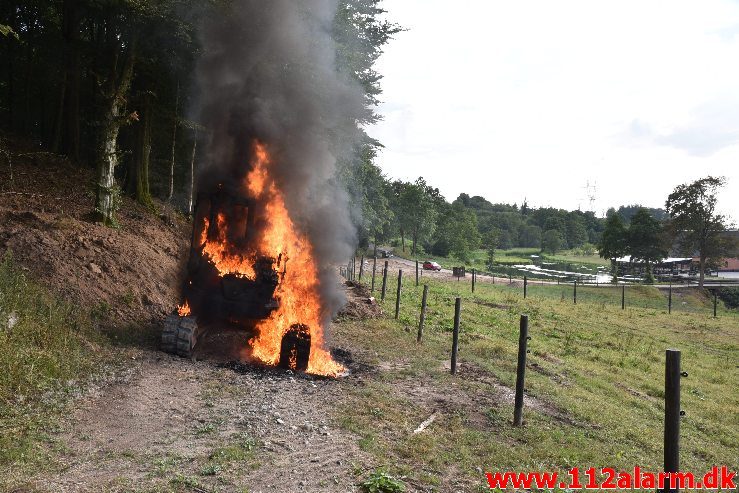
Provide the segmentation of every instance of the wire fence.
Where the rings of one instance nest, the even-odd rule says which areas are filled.
[[[497,276],[487,272],[470,271],[460,268],[454,270],[454,274],[434,273],[439,280],[458,281],[460,292],[467,289],[471,292],[493,286],[497,289],[505,288],[516,295],[527,298],[557,300],[574,304],[592,304],[604,306],[617,306],[623,309],[638,308],[670,313],[703,313],[714,316],[720,315],[726,309],[717,295],[719,286],[706,285],[703,290],[696,289],[696,285],[676,284],[651,285],[628,283],[587,283],[580,279],[569,280],[561,279],[531,278],[525,275],[522,280],[511,275],[505,276]],[[378,259],[375,267],[371,258],[366,260],[364,257],[350,260],[346,267],[340,267],[340,274],[348,280],[362,280],[369,284],[376,269],[374,285],[382,282],[386,261]],[[425,278],[424,271],[420,263],[413,264],[406,266],[404,283],[415,286]],[[388,292],[395,287],[397,274],[391,268],[386,281]]]

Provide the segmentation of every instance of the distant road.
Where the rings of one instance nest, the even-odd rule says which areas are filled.
[[[378,271],[380,273],[385,260],[388,260],[393,269],[402,268],[408,274],[415,276],[415,260],[411,260],[395,256],[388,259],[378,258]],[[739,287],[739,279],[735,280],[715,282],[707,279],[704,283],[704,289],[728,287]],[[422,276],[430,276],[438,278],[452,277],[452,270],[443,268],[439,271],[423,271],[419,261],[419,268],[422,272]],[[672,285],[673,289],[690,288],[698,288],[697,281],[692,281],[690,284],[678,283]],[[558,284],[557,281],[551,281],[539,279],[528,279],[533,284]],[[478,280],[483,281],[493,281],[493,276],[478,274]],[[585,283],[586,286],[612,287],[612,285],[605,283],[597,284]],[[669,288],[670,284],[653,284],[652,286],[659,288]],[[495,276],[495,280],[503,280],[508,281],[508,276]],[[512,281],[523,282],[523,278],[512,277]],[[372,259],[366,259],[366,261],[371,266]],[[406,266],[411,269],[406,270]]]

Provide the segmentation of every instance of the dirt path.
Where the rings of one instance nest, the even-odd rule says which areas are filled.
[[[317,380],[275,371],[220,367],[206,362],[193,362],[151,351],[142,351],[135,365],[122,377],[78,402],[76,410],[58,437],[64,451],[59,460],[62,472],[34,479],[33,490],[55,492],[205,491],[234,492],[281,492],[356,491],[356,468],[363,470],[367,460],[356,446],[356,438],[339,429],[330,414],[333,404],[341,401],[344,388],[353,384],[351,380]]]

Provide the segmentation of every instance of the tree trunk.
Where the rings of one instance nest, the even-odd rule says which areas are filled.
[[[15,121],[14,114],[14,103],[16,97],[14,87],[14,68],[15,54],[19,51],[17,48],[18,43],[9,42],[6,44],[7,48],[7,67],[6,76],[7,92],[8,116],[7,125],[9,129],[13,129]],[[17,33],[17,26],[15,21],[16,15],[15,16],[16,9],[12,9],[12,14],[6,19],[7,23],[15,28]]]
[[[654,283],[654,279],[652,271],[652,267],[651,262],[647,261],[645,262],[646,268],[645,283],[649,284],[653,284]]]
[[[63,141],[63,148],[69,158],[76,162],[80,161],[80,78],[81,74],[80,43],[81,18],[78,0],[65,0],[63,8],[63,35],[65,43],[65,74],[64,78],[66,94],[64,100],[65,113],[60,123],[65,127],[65,133]]]
[[[171,201],[173,196],[174,188],[175,155],[176,139],[178,124],[178,117],[179,95],[180,86],[178,81],[177,85],[174,117],[171,150],[170,170],[169,177],[169,187],[167,201]]]
[[[415,255],[416,251],[417,239],[417,228],[414,228],[412,236],[412,244],[411,255]]]
[[[31,102],[31,92],[34,66],[31,43],[28,43],[26,50],[26,64],[25,79],[23,82],[23,95],[24,93],[22,111],[22,126],[20,127],[26,135],[32,135],[35,133],[32,119]],[[33,32],[29,30],[29,36],[33,36]]]
[[[614,283],[618,283],[618,272],[617,259],[615,258],[611,258],[611,264],[612,282]]]
[[[189,192],[188,211],[189,215],[193,214],[194,191],[195,175],[194,177],[195,169],[195,162],[197,143],[197,133],[196,131],[193,141],[192,153],[190,165],[190,185]]]
[[[400,230],[401,237],[401,241],[402,251],[405,252],[405,243],[404,230],[402,227]]]
[[[96,206],[95,208],[97,219],[108,225],[116,224],[114,213],[117,208],[118,196],[119,192],[115,190],[114,170],[118,163],[117,150],[116,146],[120,125],[117,121],[117,104],[107,111],[106,119],[103,123],[100,139],[96,150],[98,165],[98,176]]]
[[[95,209],[96,219],[110,226],[117,224],[114,215],[118,202],[118,192],[115,186],[114,168],[118,165],[117,146],[117,138],[121,126],[132,118],[122,115],[125,99],[130,88],[135,58],[137,39],[135,35],[131,41],[120,77],[116,71],[118,53],[113,53],[111,59],[111,69],[107,79],[101,87],[103,107],[101,118],[100,136],[96,148],[97,178],[97,189]]]
[[[67,75],[65,72],[62,79],[62,83],[59,92],[59,102],[56,116],[54,122],[54,131],[53,133],[51,149],[54,154],[59,153],[61,149],[61,143],[63,126],[64,110],[66,97]]]
[[[135,161],[135,197],[136,201],[150,209],[154,208],[150,192],[149,179],[149,174],[151,147],[151,96],[148,92],[144,97],[144,107],[143,111],[142,124],[139,130],[137,153]]]

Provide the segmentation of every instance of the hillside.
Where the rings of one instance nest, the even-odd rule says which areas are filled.
[[[124,195],[119,217],[120,228],[108,228],[91,221],[94,199],[92,170],[78,167],[61,157],[44,152],[37,152],[32,143],[11,140],[8,149],[12,162],[12,177],[4,158],[0,170],[0,256],[10,254],[17,265],[66,300],[110,312],[107,327],[120,327],[126,324],[157,324],[178,302],[180,262],[186,259],[190,226],[184,218],[158,201],[155,206],[162,213],[155,215]]]

